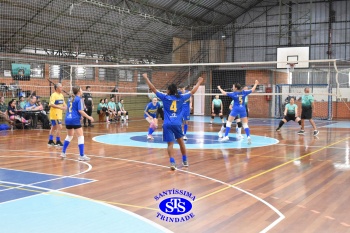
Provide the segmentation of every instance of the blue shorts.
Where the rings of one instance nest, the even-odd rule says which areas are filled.
[[[243,118],[247,117],[247,112],[245,107],[239,107],[237,108],[233,108],[230,113],[230,116],[235,117]]]
[[[51,125],[54,126],[61,124],[62,124],[62,120],[51,120]]]
[[[163,125],[163,141],[168,142],[174,142],[176,138],[177,139],[182,138],[184,136],[182,130],[182,126],[180,125],[170,125],[166,124],[168,125]]]
[[[157,118],[156,115],[157,114],[150,114],[150,113],[148,114],[153,118]],[[144,114],[144,115],[145,120],[148,116],[148,115]]]
[[[187,121],[190,120],[190,110],[183,110],[183,120]]]

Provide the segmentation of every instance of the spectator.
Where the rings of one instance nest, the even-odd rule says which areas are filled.
[[[119,93],[119,89],[117,85],[114,87],[115,88],[110,91],[113,92],[117,93],[117,94],[113,94],[110,96],[111,98],[114,97],[116,102],[119,102],[120,95],[118,93]]]
[[[8,107],[5,103],[5,101],[3,95],[0,99],[0,116],[6,119],[6,112]]]
[[[0,99],[0,113],[1,111],[0,115],[1,114],[5,113],[8,107],[7,106],[5,103],[5,100],[3,95]]]
[[[18,115],[17,116],[16,101],[17,100],[13,99],[9,102],[8,107],[8,115],[10,120],[13,121],[18,120],[23,123],[27,124],[31,123],[30,122],[26,120],[26,119]]]
[[[110,113],[108,107],[108,98],[105,98],[104,101],[104,105],[103,103],[102,109],[105,108],[106,116],[106,122],[109,123],[110,123],[109,119],[109,115]]]
[[[121,119],[122,121],[126,121],[125,120],[127,121],[129,119],[128,116],[128,112],[125,110],[124,105],[124,101],[122,98],[118,104],[119,108],[118,115],[120,111]]]
[[[24,109],[28,111],[32,111],[43,110],[43,109],[42,105],[38,106],[37,103],[37,97],[35,96],[30,96],[29,102],[27,102]]]
[[[91,94],[90,92],[91,88],[90,86],[86,86],[86,91],[83,95],[84,103],[84,109],[85,113],[89,116],[92,116],[92,112],[94,108],[92,95]],[[91,125],[91,120],[89,120],[91,118],[89,118],[84,117],[83,122],[85,127],[90,126],[88,127],[93,127],[92,123]],[[88,125],[86,125],[86,120],[88,119]]]
[[[114,118],[116,121],[117,116],[121,113],[116,111],[118,110],[117,109],[116,104],[114,98],[115,97],[111,97],[110,102],[108,102],[108,109],[110,116],[111,114],[111,120],[110,118],[111,122]]]
[[[20,110],[24,110],[27,103],[27,102],[23,96],[20,96],[19,99],[18,109]]]

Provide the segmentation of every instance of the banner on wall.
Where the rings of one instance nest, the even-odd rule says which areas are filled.
[[[30,79],[30,72],[31,74],[30,65],[28,64],[22,64],[12,63],[12,74],[13,80],[29,81]]]

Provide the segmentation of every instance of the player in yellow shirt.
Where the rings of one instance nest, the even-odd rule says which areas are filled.
[[[50,132],[48,145],[51,146],[57,146],[62,147],[63,145],[60,139],[60,135],[62,128],[63,111],[65,111],[67,106],[64,100],[64,97],[62,93],[62,85],[63,84],[59,83],[55,85],[55,92],[50,96],[50,100],[49,104],[50,108],[50,112],[51,128]],[[56,142],[55,144],[53,140],[54,134],[56,134]]]

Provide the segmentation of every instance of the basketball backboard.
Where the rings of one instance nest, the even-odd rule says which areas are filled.
[[[293,68],[309,68],[309,61],[308,63],[309,57],[309,47],[286,47],[284,48],[277,48],[277,68],[286,68],[287,63],[288,64],[295,64]]]

